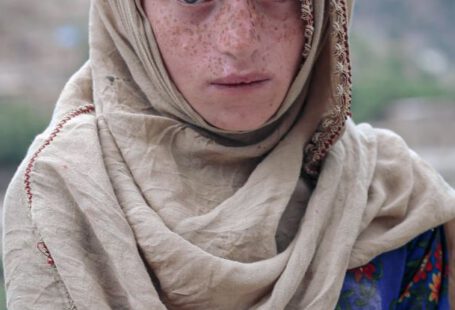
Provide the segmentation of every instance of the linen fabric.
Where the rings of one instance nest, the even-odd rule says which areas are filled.
[[[422,232],[455,219],[455,192],[395,134],[365,125],[355,126],[348,116],[350,94],[348,52],[344,46],[351,2],[317,0],[312,3],[314,26],[310,48],[282,106],[275,116],[261,128],[252,132],[232,132],[220,130],[206,123],[186,102],[167,75],[150,27],[138,1],[93,0],[90,21],[90,59],[67,84],[59,100],[50,127],[37,138],[11,184],[5,201],[4,262],[9,309],[63,308],[91,309],[331,309],[336,305],[346,270],[363,265],[381,253],[401,246]],[[303,183],[301,171],[311,181]]]

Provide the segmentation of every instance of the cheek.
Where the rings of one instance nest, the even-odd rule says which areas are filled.
[[[286,45],[286,56],[292,63],[292,61],[300,63],[302,60],[302,56],[303,48],[305,41],[304,37],[303,22],[299,20],[300,21],[296,21],[290,22],[284,27],[283,31],[280,35],[279,39],[282,46],[285,47]]]
[[[277,31],[277,35],[279,36],[278,40],[284,43],[298,45],[302,43],[300,42],[303,42],[304,35],[303,26],[303,22],[299,20],[291,20],[284,23],[280,30]]]
[[[198,36],[192,28],[186,27],[180,23],[174,18],[169,16],[166,16],[152,21],[151,23],[158,45],[163,56],[171,55],[175,55],[176,57],[196,54],[197,45],[193,44],[198,40]]]
[[[151,20],[153,31],[162,56],[168,70],[173,80],[178,84],[180,80],[183,80],[183,76],[193,79],[197,72],[203,70],[207,70],[214,71],[217,66],[221,64],[221,60],[210,53],[213,49],[213,41],[211,32],[206,30],[211,28],[203,25],[196,26],[189,24],[183,23],[176,18],[171,16],[161,16],[163,17]]]
[[[297,11],[288,12],[288,14],[281,16],[281,19],[276,18],[274,19],[268,18],[270,19],[265,18],[266,22],[262,23],[264,24],[263,28],[265,33],[276,43],[280,43],[288,45],[295,45],[297,46],[302,44],[304,36],[304,23],[300,16],[299,10],[295,10]]]
[[[148,15],[158,45],[165,64],[170,75],[177,87],[187,95],[189,91],[194,90],[204,84],[207,78],[220,75],[231,60],[217,51],[217,43],[228,25],[220,25],[227,18],[212,18],[205,22],[197,23],[171,8],[165,5],[162,9],[149,8]],[[280,77],[282,83],[289,83],[300,63],[303,41],[303,22],[300,18],[299,11],[281,13],[276,16],[271,16],[271,12],[277,13],[277,10],[264,10],[256,15],[255,22],[256,35],[254,43],[258,47],[258,52],[250,65],[260,71],[274,71],[276,75]]]
[[[300,66],[302,59],[302,55],[304,43],[304,26],[302,21],[298,18],[289,18],[281,23],[274,23],[273,25],[269,25],[268,30],[269,35],[268,36],[269,40],[268,44],[269,48],[269,59],[275,63],[275,67],[278,68],[282,76],[288,76],[293,77]]]

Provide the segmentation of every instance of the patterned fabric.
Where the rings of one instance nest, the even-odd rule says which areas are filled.
[[[439,227],[422,234],[403,247],[380,255],[368,264],[348,271],[346,276],[336,310],[349,309],[393,309],[397,310],[422,309],[437,309],[442,310],[449,309],[448,298],[447,252],[443,227]]]
[[[352,1],[339,0],[341,1],[330,0],[330,16],[332,24],[332,43],[327,46],[330,50],[332,65],[335,71],[331,74],[334,85],[334,101],[327,114],[323,117],[311,139],[305,147],[305,152],[303,170],[304,176],[314,185],[316,184],[323,160],[327,155],[333,144],[337,141],[344,131],[347,119],[352,116],[351,110],[352,92],[352,80],[351,65],[349,51],[348,28],[351,7]],[[305,6],[306,1],[302,1],[302,18],[305,20],[306,13],[310,8]]]

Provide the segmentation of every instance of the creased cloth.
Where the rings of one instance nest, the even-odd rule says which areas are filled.
[[[227,132],[212,127],[192,110],[167,76],[151,31],[137,1],[96,1],[92,2],[90,25],[90,60],[67,84],[58,102],[51,125],[34,143],[10,186],[5,200],[4,263],[9,309],[332,309],[336,305],[346,270],[363,265],[379,254],[403,245],[424,231],[455,219],[455,192],[395,134],[365,125],[356,126],[348,119],[339,138],[330,149],[324,161],[315,188],[299,193],[305,146],[327,113],[337,107],[330,76],[332,68],[327,1],[314,1],[315,30],[313,45],[280,110],[263,128],[253,132]],[[291,207],[305,208],[289,241],[282,247],[277,236],[294,218],[284,217]]]

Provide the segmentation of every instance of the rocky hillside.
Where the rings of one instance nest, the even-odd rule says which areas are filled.
[[[52,105],[63,84],[70,74],[87,59],[87,23],[90,0],[42,0],[38,2],[30,0],[2,0],[0,4],[0,103],[6,99],[22,98],[33,103],[46,103]],[[405,46],[410,58],[414,59],[416,64],[441,76],[450,72],[454,72],[455,38],[453,34],[455,23],[452,15],[455,11],[455,0],[437,0],[433,1],[415,0],[362,0],[356,2],[355,17],[352,29],[354,36],[363,38],[378,51],[386,49],[391,40],[402,42]]]
[[[87,20],[89,5],[89,0],[42,0],[38,2],[29,0],[2,0],[0,6],[0,102],[21,100],[30,101],[32,105],[47,103],[52,104],[55,100],[58,93],[67,78],[87,57]]]
[[[417,46],[433,46],[441,51],[448,56],[455,54],[455,38],[453,30],[455,23],[453,17],[455,10],[455,2],[452,0],[437,0],[433,1],[419,0],[361,0],[356,2],[355,21],[354,26],[355,30],[373,35],[377,34],[385,36],[392,39],[399,39]]]

